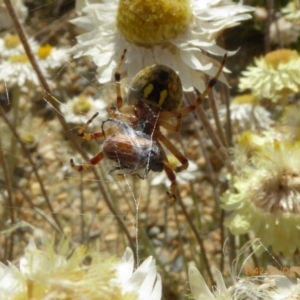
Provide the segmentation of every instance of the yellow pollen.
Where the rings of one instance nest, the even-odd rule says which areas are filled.
[[[88,113],[89,112],[91,108],[91,104],[89,100],[84,96],[81,96],[76,99],[73,104],[73,112],[76,114]]]
[[[257,98],[250,94],[243,94],[245,95],[240,95],[235,97],[232,102],[238,104],[251,104],[255,105],[259,104],[259,100]]]
[[[142,46],[148,47],[154,45],[165,43],[176,36],[185,32],[192,17],[192,12],[189,0],[120,0],[116,17],[117,27],[129,42]]]
[[[20,41],[19,36],[15,35],[9,35],[4,38],[4,43],[7,49],[8,48],[16,48],[19,44],[20,46]]]
[[[293,59],[295,59],[299,58],[299,53],[298,55],[297,51],[288,49],[278,49],[280,50],[276,50],[269,53],[265,56],[265,62],[275,68],[277,68],[280,63],[286,63]]]
[[[52,50],[53,49],[51,45],[47,44],[43,46],[42,46],[39,48],[37,53],[40,58],[42,59],[46,59],[50,54]]]
[[[11,63],[23,63],[25,64],[29,62],[29,60],[26,54],[22,54],[18,55],[13,55],[8,58],[8,61]]]

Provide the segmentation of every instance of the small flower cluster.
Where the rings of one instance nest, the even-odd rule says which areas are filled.
[[[101,253],[88,251],[83,245],[75,249],[71,249],[66,241],[62,241],[58,247],[58,253],[56,253],[52,245],[48,245],[45,250],[39,250],[32,240],[26,248],[24,256],[19,259],[19,269],[10,262],[8,265],[0,264],[0,300],[31,299],[88,299],[143,300],[149,299],[158,300],[161,298],[161,280],[159,275],[156,271],[155,262],[152,257],[147,258],[135,271],[133,253],[128,247],[121,260],[114,257],[105,258]]]
[[[23,91],[28,91],[31,86],[39,86],[40,83],[34,70],[17,35],[8,34],[0,39],[0,69],[1,67],[0,81],[5,82],[8,87],[18,86]],[[41,46],[33,39],[29,39],[29,43],[32,50],[35,55],[41,69],[46,78],[50,78],[50,71],[61,67],[68,59],[68,55],[66,49],[59,49],[48,44]]]
[[[201,274],[194,265],[190,265],[188,273],[189,280],[189,284],[191,292],[188,299],[203,300],[238,300],[247,299],[251,300],[264,299],[268,299],[272,300],[279,299],[298,299],[300,295],[300,280],[297,278],[293,283],[286,275],[300,275],[299,267],[290,267],[288,274],[283,272],[272,266],[267,266],[265,271],[258,275],[252,274],[254,276],[241,277],[242,273],[247,273],[247,271],[252,268],[245,267],[247,260],[240,261],[244,255],[246,251],[249,252],[249,247],[253,247],[261,245],[257,240],[253,240],[246,243],[239,251],[236,259],[233,265],[232,276],[232,286],[226,287],[225,281],[221,273],[218,269],[214,268],[214,272],[216,284],[211,291]],[[254,252],[250,253],[246,257],[250,258]],[[239,264],[239,263],[242,263],[242,269]]]

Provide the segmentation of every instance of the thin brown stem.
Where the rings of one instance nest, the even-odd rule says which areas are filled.
[[[216,102],[213,91],[212,89],[208,96],[209,98],[210,107],[211,107],[214,119],[216,125],[216,129],[219,137],[224,147],[228,148],[227,142],[223,131],[218,113]]]
[[[60,113],[58,105],[56,101],[52,96],[51,90],[43,74],[40,69],[38,64],[31,50],[26,37],[24,29],[19,21],[13,6],[10,0],[3,0],[11,17],[13,21],[14,25],[22,43],[26,53],[33,67],[46,94],[46,99],[47,103],[50,103],[55,110],[58,118],[68,138],[72,145],[82,156],[87,162],[88,158],[86,154],[77,142],[74,136],[70,131],[68,126],[62,114]],[[98,186],[108,207],[112,213],[116,218],[120,226],[125,234],[131,247],[134,251],[135,246],[121,214],[115,209],[109,196],[108,195],[96,169],[93,167],[93,172],[98,184]]]
[[[224,161],[225,164],[231,173],[234,174],[235,172],[233,165],[232,165],[230,157],[226,149],[223,145],[219,138],[214,132],[208,119],[202,107],[199,107],[196,112],[197,116],[201,120],[202,124],[213,143],[216,148],[219,152],[219,154]]]
[[[202,107],[203,106],[199,106],[195,112],[197,116],[200,120],[202,124],[208,135],[212,141],[215,147],[219,152],[219,154],[230,172],[234,175],[235,171],[233,165],[232,165],[230,157],[227,150],[224,146],[218,135],[216,135],[207,117],[205,112]],[[189,93],[185,95],[187,96],[188,100],[189,99],[194,96]]]
[[[41,190],[46,202],[49,209],[56,223],[59,228],[59,232],[62,233],[62,228],[54,210],[52,206],[46,190],[43,183],[38,171],[35,166],[34,161],[33,161],[30,153],[27,149],[24,143],[14,127],[10,121],[7,117],[4,111],[0,105],[0,114],[12,132],[16,140],[18,140],[21,146],[23,152],[30,164],[33,168],[33,171],[40,186]]]
[[[265,24],[265,54],[266,54],[271,51],[270,33],[270,27],[274,17],[274,0],[267,0],[267,11],[268,13],[267,18]]]
[[[192,219],[188,213],[184,204],[182,200],[180,194],[178,197],[178,202],[186,219],[190,226],[193,232],[200,247],[203,258],[204,264],[211,282],[211,286],[215,284],[214,281],[211,271],[208,259],[206,255],[206,251],[204,245],[204,243],[198,232],[198,231],[192,220]]]
[[[1,164],[3,168],[4,178],[7,191],[7,206],[9,213],[9,217],[11,225],[14,225],[15,220],[14,211],[14,204],[12,190],[12,186],[11,179],[7,165],[3,155],[2,148],[0,142],[0,158]],[[5,256],[5,260],[7,260],[12,261],[13,257],[13,247],[14,243],[13,241],[14,237],[14,233],[13,231],[10,235],[9,239],[9,243],[8,254],[6,258]]]
[[[229,90],[227,86],[223,85],[221,87],[221,95],[222,103],[225,103],[226,111],[226,132],[227,144],[230,146],[228,147],[232,147],[232,127],[231,118],[230,103],[230,99]]]

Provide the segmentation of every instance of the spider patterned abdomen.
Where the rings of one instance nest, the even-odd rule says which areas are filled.
[[[146,169],[146,174],[151,170],[155,172],[160,172],[164,169],[164,165],[162,162],[162,156],[161,152],[154,142],[149,139],[145,137],[140,136],[138,131],[134,141],[127,135],[120,132],[108,137],[103,144],[103,152],[105,157],[118,163],[118,166],[113,169],[112,171],[116,169],[120,170],[123,169],[128,169],[132,170],[131,174],[141,169]]]
[[[129,169],[134,173],[142,169],[146,169],[145,174],[146,174],[151,170],[155,172],[161,172],[164,168],[163,159],[163,155],[156,142],[151,140],[150,136],[140,131],[133,130],[127,123],[111,118],[102,123],[111,122],[116,123],[118,126],[120,131],[108,137],[103,144],[103,152],[105,157],[118,163],[118,165],[109,172],[116,170]]]
[[[139,101],[143,101],[151,107],[156,108],[160,108],[166,111],[174,111],[181,107],[183,94],[182,85],[179,77],[175,71],[168,67],[164,65],[153,65],[145,68],[139,72],[137,74],[133,79],[130,85],[130,89],[127,96],[129,104],[136,105]]]

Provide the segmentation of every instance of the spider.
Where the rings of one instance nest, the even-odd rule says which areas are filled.
[[[111,171],[117,170],[126,169],[136,172],[141,169],[146,168],[145,176],[150,170],[159,172],[164,169],[171,183],[170,189],[167,193],[171,201],[176,201],[177,188],[175,172],[180,172],[188,168],[188,160],[161,132],[161,127],[173,132],[179,132],[181,125],[181,118],[193,111],[200,105],[216,83],[223,69],[226,59],[225,55],[218,71],[214,78],[212,78],[203,93],[199,95],[194,104],[181,108],[183,95],[182,85],[179,77],[175,71],[168,67],[163,65],[153,65],[145,68],[138,72],[131,82],[129,91],[126,96],[128,105],[123,105],[123,100],[120,83],[121,78],[120,71],[125,59],[126,49],[125,49],[115,72],[116,90],[117,97],[116,104],[106,108],[110,118],[103,123],[102,127],[102,131],[91,133],[85,132],[87,127],[97,115],[97,113],[85,123],[78,131],[78,135],[84,139],[89,140],[94,140],[109,136],[103,146],[103,150],[87,162],[81,165],[75,165],[73,159],[70,160],[71,167],[77,171],[83,171],[100,162],[106,156],[120,164]],[[181,164],[174,168],[169,163],[166,155],[163,146],[169,150],[178,160]],[[103,125],[107,121],[111,121],[117,124],[119,128],[112,127],[105,129]]]

